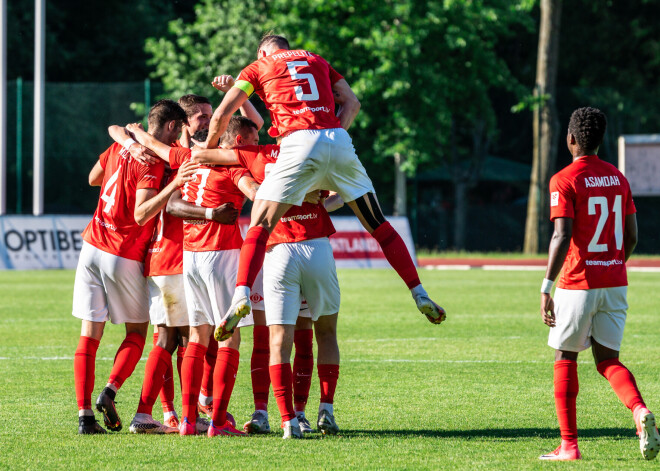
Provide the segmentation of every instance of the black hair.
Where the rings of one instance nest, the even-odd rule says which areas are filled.
[[[232,144],[235,140],[236,136],[240,134],[242,130],[247,129],[253,128],[258,130],[257,125],[251,120],[245,117],[241,116],[232,116],[228,124],[227,128],[225,132],[221,138],[221,142],[227,144]]]
[[[184,110],[187,116],[189,117],[193,115],[199,110],[197,105],[202,104],[206,104],[211,105],[210,100],[206,97],[198,95],[192,94],[187,94],[179,98],[178,103]]]
[[[150,129],[159,130],[163,128],[167,122],[174,120],[186,123],[187,119],[186,113],[180,105],[172,100],[164,99],[155,103],[151,108],[148,115],[148,125]]]
[[[267,45],[271,44],[275,44],[279,49],[284,49],[289,50],[290,46],[288,41],[285,37],[273,34],[269,32],[264,35],[261,40],[258,46],[257,52]]]
[[[583,151],[594,151],[601,145],[606,131],[607,121],[605,114],[599,109],[591,107],[584,107],[575,110],[572,114],[569,123],[568,130],[575,138],[578,144]]]

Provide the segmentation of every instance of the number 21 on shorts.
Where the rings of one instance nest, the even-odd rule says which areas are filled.
[[[599,210],[599,217],[594,235],[588,246],[588,252],[605,252],[609,249],[607,243],[598,243],[610,213],[608,205],[608,199],[604,196],[594,196],[588,198],[588,215],[595,215]],[[616,195],[612,209],[614,220],[614,232],[616,245],[616,249],[619,250],[622,248],[623,240],[623,226],[622,199],[622,195]]]

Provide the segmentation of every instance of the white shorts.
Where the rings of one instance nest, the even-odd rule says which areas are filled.
[[[307,318],[311,319],[312,317],[309,307],[306,300],[303,298],[302,300],[298,317]]]
[[[131,323],[141,323],[149,321],[149,301],[147,283],[143,275],[144,263],[117,256],[103,251],[83,241],[75,277],[72,315],[83,320],[98,322],[105,322],[109,320],[114,324]]]
[[[240,249],[218,251],[198,252],[183,251],[183,269],[185,296],[188,308],[188,321],[190,326],[209,325],[217,325],[225,315],[230,306],[235,288],[240,251]],[[263,310],[263,276],[260,271],[252,290],[253,309]],[[239,322],[238,327],[250,326],[254,324],[252,313]]]
[[[283,243],[272,247],[267,251],[264,264],[264,287],[267,325],[295,325],[301,309],[303,295],[307,302],[312,320],[316,321],[319,317],[338,313],[340,304],[340,292],[332,250],[328,237],[293,243]]]
[[[256,194],[256,199],[275,201],[300,206],[307,192],[317,189],[337,191],[345,202],[350,202],[370,192],[375,193],[373,185],[356,154],[349,134],[342,128],[319,130],[298,130],[283,138],[278,158]]]
[[[600,344],[608,348],[619,351],[623,335],[628,305],[626,300],[627,286],[618,287],[582,290],[569,290],[557,288],[554,295],[556,326],[550,329],[548,344],[553,349],[576,352],[583,351],[591,346],[591,336]]]
[[[168,275],[147,277],[147,281],[149,290],[149,310],[150,320],[152,325],[164,325],[171,327],[188,326],[188,315],[182,274],[176,274],[174,275]]]

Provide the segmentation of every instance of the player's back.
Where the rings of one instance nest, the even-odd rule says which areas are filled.
[[[83,233],[83,239],[100,250],[131,260],[143,261],[153,232],[155,220],[153,219],[143,226],[136,223],[134,213],[137,189],[159,189],[164,169],[162,161],[152,165],[144,165],[131,158],[128,150],[115,143],[100,156],[100,163],[104,170],[104,174],[99,201],[92,220]]]
[[[186,183],[182,188],[182,200],[207,208],[214,208],[226,203],[231,203],[240,211],[245,197],[238,187],[239,180],[248,173],[243,167],[235,166],[228,167],[222,166],[203,166],[198,169],[194,179]],[[232,225],[222,225],[213,221],[203,220],[184,220],[184,250],[194,252],[240,249],[243,241],[237,222]]]
[[[342,77],[319,55],[303,50],[279,50],[274,53],[260,59],[244,69],[240,74],[239,79],[250,83],[255,91],[262,99],[271,113],[273,124],[278,129],[280,134],[293,130],[306,129],[322,129],[339,128],[341,124],[335,114],[335,106],[332,85]]]
[[[555,217],[568,216],[573,218],[573,227],[571,243],[560,282],[560,287],[567,287],[575,289],[600,288],[627,285],[627,279],[625,267],[624,232],[626,215],[634,213],[635,209],[628,181],[617,168],[594,155],[581,157],[553,177],[551,184],[551,214]]]

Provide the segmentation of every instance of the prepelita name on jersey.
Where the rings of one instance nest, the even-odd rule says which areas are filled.
[[[280,53],[274,54],[271,57],[274,59],[285,59],[293,57],[304,56],[309,57],[313,56],[313,54],[307,51],[301,50],[296,50],[292,51],[288,51]]]
[[[595,176],[585,177],[585,188],[596,187],[605,187],[616,186],[621,184],[619,178],[615,175],[610,176],[603,176],[599,177]]]

